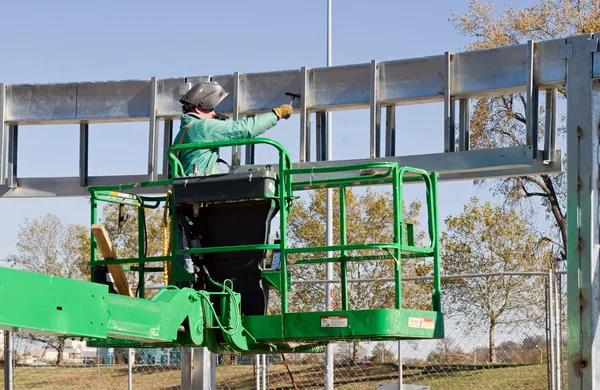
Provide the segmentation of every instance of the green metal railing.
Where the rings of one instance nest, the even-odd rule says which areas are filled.
[[[300,259],[293,264],[316,264],[328,262],[340,263],[341,275],[342,309],[348,310],[348,290],[347,269],[349,261],[394,259],[395,293],[395,308],[400,309],[402,305],[401,276],[401,262],[402,258],[433,257],[433,277],[432,310],[441,312],[440,266],[438,240],[437,185],[438,174],[411,167],[399,167],[397,163],[377,162],[337,167],[326,167],[293,169],[291,159],[286,149],[279,143],[271,139],[255,138],[199,144],[184,144],[171,146],[166,152],[171,166],[172,179],[184,176],[184,169],[175,152],[194,149],[216,149],[222,147],[249,144],[265,144],[275,147],[279,153],[278,175],[279,179],[275,200],[279,201],[280,233],[281,239],[279,244],[263,244],[196,248],[184,250],[176,248],[177,222],[173,217],[171,223],[171,256],[149,257],[144,256],[143,228],[139,230],[139,259],[106,260],[98,264],[94,237],[92,236],[91,265],[138,263],[139,281],[143,284],[144,263],[159,261],[173,262],[176,257],[185,254],[192,254],[254,250],[280,250],[280,271],[281,313],[288,313],[288,291],[290,282],[287,271],[287,255],[320,252],[338,252],[339,256],[311,259]],[[294,197],[294,191],[314,190],[324,188],[339,188],[340,240],[338,245],[298,248],[287,248],[287,219]],[[393,223],[394,241],[389,243],[348,244],[346,226],[346,188],[376,184],[391,184],[394,214]],[[402,183],[422,181],[426,188],[426,196],[430,245],[424,247],[414,246],[412,225],[405,223],[402,217]],[[91,187],[92,225],[97,222],[97,201],[117,203],[127,202],[141,210],[145,208],[155,208],[167,200],[169,195],[155,198],[144,197],[136,195],[122,196],[122,190],[155,186],[170,186],[171,180],[126,184],[115,186]],[[349,251],[380,250],[384,255],[350,256]],[[360,173],[336,177],[312,179],[312,175],[325,174],[347,173],[354,171]],[[294,175],[311,175],[309,180],[293,181]],[[171,215],[175,216],[175,202],[170,202]],[[143,287],[139,297],[143,297]]]

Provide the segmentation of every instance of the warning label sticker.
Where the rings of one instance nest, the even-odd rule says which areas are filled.
[[[412,328],[433,329],[435,328],[435,323],[433,319],[429,318],[421,318],[409,317],[408,322],[408,326]]]
[[[348,327],[348,317],[346,316],[325,316],[321,317],[321,327],[326,328],[335,328]]]

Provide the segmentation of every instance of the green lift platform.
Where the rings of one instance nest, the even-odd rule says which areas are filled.
[[[168,180],[88,188],[91,195],[91,225],[97,226],[97,212],[100,201],[136,207],[142,221],[145,209],[163,206],[169,230],[163,256],[145,256],[145,225],[139,222],[139,258],[99,260],[97,239],[91,234],[91,282],[70,279],[0,267],[0,328],[89,340],[87,345],[115,347],[150,347],[203,346],[216,353],[322,352],[327,343],[346,340],[396,340],[444,338],[444,324],[441,301],[437,197],[438,174],[389,162],[377,162],[337,167],[293,168],[289,154],[281,144],[269,139],[258,138],[214,143],[173,145],[167,151],[172,173]],[[287,240],[287,219],[298,191],[339,187],[340,241],[338,245],[300,248],[289,247]],[[393,242],[348,244],[346,238],[346,188],[382,184],[392,185],[394,237]],[[291,286],[290,267],[300,264],[317,265],[328,262],[339,262],[341,273],[341,309],[336,311],[290,312],[288,303]],[[235,167],[226,173],[207,176],[185,176],[177,155],[178,151],[194,149],[212,149],[243,144],[267,144],[279,150],[279,160],[277,165]],[[395,305],[391,308],[356,310],[349,308],[347,267],[350,261],[394,260]],[[402,260],[421,257],[431,258],[433,262],[431,310],[413,310],[402,307]],[[427,204],[429,247],[415,246],[412,225],[402,220],[402,187],[407,181],[424,183]],[[106,279],[107,268],[116,264],[127,265],[139,272],[138,296],[120,295]],[[162,270],[143,266],[154,262],[164,263],[165,285],[150,299],[145,298],[145,272]],[[269,289],[280,293],[280,308],[271,314],[267,308]],[[333,257],[299,259],[292,264],[287,260],[291,254],[311,254],[333,252]],[[271,221],[279,216],[280,242],[270,243]],[[155,187],[160,196],[138,195],[136,188]],[[189,273],[182,265],[181,259],[187,257],[194,262],[196,273]],[[279,260],[266,267],[267,253],[277,253]],[[182,245],[179,237],[186,237],[188,245]],[[350,255],[362,252],[381,254]]]

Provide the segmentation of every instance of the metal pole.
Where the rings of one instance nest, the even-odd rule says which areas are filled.
[[[266,390],[267,388],[267,361],[266,354],[262,354],[262,390]]]
[[[554,341],[556,336],[554,330],[555,313],[554,312],[554,293],[553,272],[552,268],[549,269],[547,280],[547,289],[546,306],[548,322],[547,325],[547,336],[546,347],[549,352],[547,358],[548,365],[547,370],[548,370],[549,388],[553,390],[556,389],[555,376],[556,369],[555,368],[555,343]]]
[[[128,390],[132,390],[133,388],[132,380],[133,370],[132,372],[133,365],[133,361],[135,358],[135,350],[129,347],[128,352]]]
[[[255,389],[260,389],[261,380],[260,379],[260,355],[255,353],[253,361],[254,365],[254,369]]]
[[[398,339],[398,376],[399,390],[402,390],[403,384],[403,378],[402,359],[402,349],[401,351],[402,341]]]
[[[326,189],[326,212],[327,216],[326,221],[326,246],[333,246],[333,193],[331,188]],[[325,390],[333,390],[334,386],[334,353],[332,344],[328,344],[326,348]],[[331,47],[331,0],[327,0],[327,65],[329,68],[332,64]],[[332,117],[330,112],[326,111],[326,121],[327,149],[326,161],[330,161],[332,157]],[[326,283],[326,311],[333,310],[333,287],[331,283]],[[333,263],[327,263],[326,268],[326,280],[333,280]],[[329,250],[326,257],[333,257],[333,253]]]
[[[556,359],[556,381],[557,389],[562,389],[562,308],[560,304],[562,287],[562,275],[557,275],[555,272],[553,283],[555,283],[555,296],[554,294],[555,316],[555,335],[556,347],[555,351]]]
[[[13,336],[11,331],[4,331],[4,386],[5,390],[12,390],[14,381],[13,374],[13,343],[12,336]]]
[[[216,355],[212,354],[206,347],[186,347],[182,349],[181,360],[181,390],[208,390],[216,388]]]

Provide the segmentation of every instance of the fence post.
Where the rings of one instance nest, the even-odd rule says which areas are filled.
[[[266,390],[267,388],[267,356],[266,354],[262,354],[262,390]]]
[[[563,338],[562,329],[562,308],[561,304],[562,294],[562,275],[559,273],[555,273],[553,280],[555,284],[554,306],[555,308],[555,335],[556,347],[555,351],[556,359],[556,385],[558,390],[562,389],[562,336]]]
[[[398,378],[399,390],[402,390],[403,384],[403,375],[402,360],[403,362],[402,355],[402,351],[401,349],[402,345],[402,341],[398,339]]]
[[[556,337],[554,325],[555,318],[554,307],[554,292],[553,271],[551,267],[548,272],[546,287],[547,294],[546,295],[546,307],[547,329],[547,336],[546,345],[548,353],[547,360],[548,379],[549,383],[548,382],[549,389],[556,390],[555,373],[556,373],[555,364],[555,337]]]
[[[132,371],[135,358],[135,349],[129,347],[128,352],[128,390],[132,390],[133,386],[132,381],[133,369]]]
[[[4,331],[4,384],[5,390],[13,390],[14,376],[13,353],[13,332],[9,331]]]

